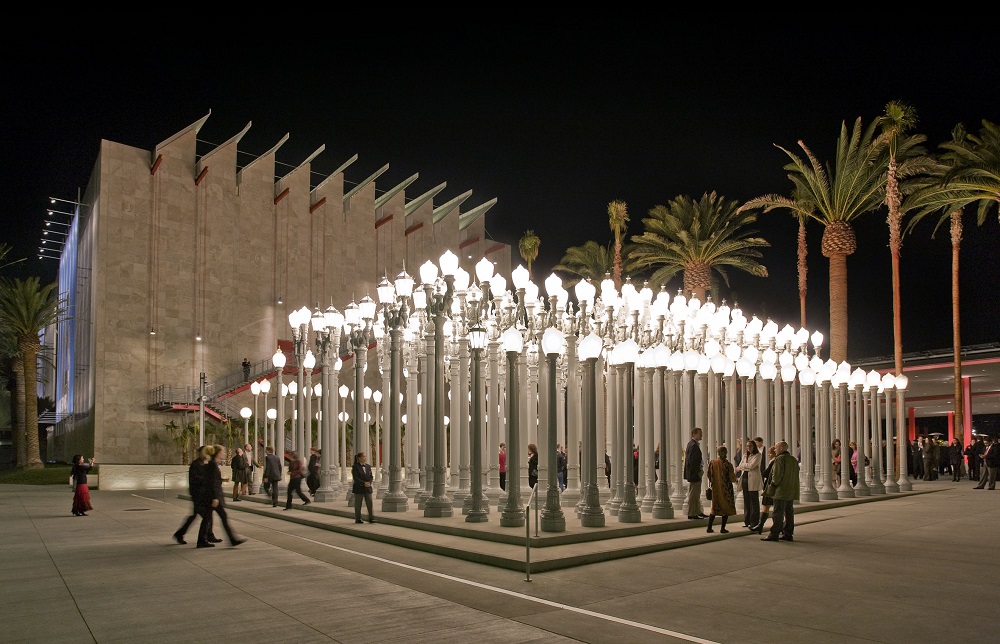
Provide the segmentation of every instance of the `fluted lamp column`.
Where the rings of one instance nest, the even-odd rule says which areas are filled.
[[[870,488],[872,495],[881,495],[887,493],[882,478],[885,468],[884,460],[893,454],[891,441],[887,439],[887,448],[884,456],[881,447],[881,439],[882,431],[880,418],[878,396],[878,387],[881,381],[881,376],[874,368],[865,375],[865,404],[866,422],[870,421],[872,450],[873,478]]]
[[[289,323],[292,328],[294,343],[294,353],[296,360],[297,376],[295,393],[296,399],[295,407],[296,415],[294,422],[294,432],[293,449],[298,450],[302,456],[305,443],[305,408],[304,404],[305,384],[305,368],[304,361],[307,342],[308,326],[311,315],[310,309],[303,307],[288,314]]]
[[[483,428],[482,381],[482,354],[487,345],[488,337],[486,329],[477,322],[469,331],[468,336],[471,353],[471,366],[472,376],[471,391],[472,395],[471,414],[472,421],[471,430],[470,496],[471,507],[466,514],[466,522],[473,523],[488,521],[489,506],[483,492],[483,460],[482,438]]]
[[[284,410],[283,372],[286,361],[286,357],[279,347],[272,357],[272,362],[277,371],[277,390],[276,392],[277,404],[274,435],[275,444],[274,445],[275,453],[283,464],[285,451]],[[272,480],[271,485],[277,485]]]
[[[899,471],[898,486],[900,492],[912,491],[912,484],[909,478],[908,467],[905,450],[909,448],[909,439],[906,426],[905,409],[905,392],[908,385],[908,377],[904,374],[895,375],[894,383],[897,394],[896,418],[897,426],[897,440],[899,459]]]
[[[547,361],[546,384],[548,391],[546,445],[547,479],[545,508],[541,511],[540,528],[545,532],[561,532],[566,530],[566,520],[560,506],[560,490],[557,479],[557,443],[556,366],[556,361],[565,348],[565,335],[558,329],[550,325],[542,334],[542,350]]]
[[[589,474],[582,479],[584,488],[582,492],[584,504],[579,513],[582,527],[604,527],[606,520],[600,501],[596,464],[600,457],[598,456],[597,433],[598,426],[597,409],[596,364],[603,346],[603,340],[593,331],[579,342],[578,350],[580,359],[583,364],[583,438],[584,442],[583,459],[583,466]]]
[[[520,386],[518,378],[518,359],[523,347],[523,338],[516,326],[511,326],[501,335],[501,343],[507,357],[507,390],[506,394],[507,414],[507,440],[508,444],[507,461],[508,482],[506,488],[506,500],[500,518],[500,527],[519,527],[525,524],[524,510],[521,506],[520,486],[516,476],[520,469],[521,451],[518,425]]]
[[[857,444],[856,454],[857,462],[857,482],[854,489],[855,497],[870,496],[871,492],[867,485],[865,473],[865,462],[867,443],[867,437],[865,417],[863,411],[866,400],[863,394],[863,388],[865,384],[867,375],[865,371],[859,367],[853,370],[848,380],[850,403],[850,415],[853,431],[851,432]]]
[[[402,361],[401,356],[404,328],[408,322],[410,309],[408,303],[412,293],[414,281],[404,270],[395,279],[394,285],[384,279],[377,289],[379,299],[383,306],[384,323],[389,335],[389,390],[387,399],[389,418],[389,487],[382,501],[382,511],[387,512],[404,512],[408,510],[408,500],[403,487],[402,465],[401,410],[402,386]]]
[[[623,434],[623,445],[626,450],[626,455],[624,461],[624,470],[623,499],[618,511],[618,519],[620,523],[637,523],[641,521],[641,511],[637,501],[636,488],[633,482],[634,478],[632,452],[632,446],[634,442],[634,413],[633,396],[635,372],[635,365],[638,355],[638,345],[631,337],[615,346],[617,354],[617,362],[621,366],[622,380],[622,395],[619,400],[623,407],[622,417],[624,421]]]
[[[240,411],[240,415],[244,420],[244,446],[249,442],[249,419],[253,414],[253,410],[246,406],[243,406]],[[253,453],[244,455],[246,458],[251,459]]]

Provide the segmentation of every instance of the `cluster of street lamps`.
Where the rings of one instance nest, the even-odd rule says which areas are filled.
[[[524,526],[523,495],[530,493],[522,451],[526,443],[539,443],[544,461],[542,531],[565,531],[565,510],[572,507],[584,527],[603,527],[609,513],[623,523],[640,522],[645,511],[655,518],[672,518],[685,499],[681,459],[691,427],[704,428],[703,452],[713,458],[715,446],[760,435],[768,445],[781,439],[798,448],[802,463],[802,500],[809,501],[909,490],[904,419],[896,417],[898,443],[893,441],[893,395],[902,409],[908,378],[863,371],[820,358],[823,335],[746,317],[739,308],[635,286],[628,280],[619,291],[609,276],[598,286],[585,279],[575,285],[576,307],[556,274],[545,280],[545,298],[522,265],[511,273],[512,291],[486,258],[475,265],[475,281],[448,250],[437,265],[429,261],[420,266],[420,285],[403,269],[392,282],[384,276],[377,287],[378,303],[367,296],[339,313],[332,305],[324,312],[303,307],[289,315],[298,377],[287,389],[295,396],[294,445],[301,449],[311,440],[311,398],[320,400],[318,445],[323,446],[321,500],[332,500],[346,485],[346,384],[339,387],[344,409],[337,408],[341,338],[354,358],[354,450],[370,446],[367,399],[376,402],[376,445],[372,460],[379,476],[383,512],[406,512],[413,502],[428,517],[449,517],[459,507],[469,522],[487,522],[491,503],[496,502],[502,527]],[[846,458],[839,488],[833,486],[830,446],[834,437],[855,440],[861,453],[872,454],[872,471],[852,487]],[[271,444],[284,445],[284,352],[273,355],[279,386]],[[376,346],[389,432],[380,432],[382,394],[364,387],[369,351]],[[562,443],[572,464],[565,491],[557,481],[557,445]],[[501,440],[508,444],[506,490],[498,486],[496,456]],[[606,495],[599,484],[603,472],[602,443],[613,462],[614,481]],[[898,472],[879,447],[884,419],[888,456],[898,446]],[[251,386],[253,394],[267,393],[266,380]],[[323,381],[314,387],[311,379],[317,366]],[[634,471],[633,450],[645,456]],[[389,457],[387,470],[382,460],[382,443]],[[311,323],[316,353],[309,345]],[[337,450],[337,420],[342,428]]]

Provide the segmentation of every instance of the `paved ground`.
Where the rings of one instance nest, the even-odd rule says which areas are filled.
[[[736,532],[706,541],[704,527],[682,527],[669,534],[695,544],[623,559],[530,574],[396,546],[367,538],[364,531],[399,529],[389,524],[355,526],[349,517],[334,517],[345,529],[332,530],[285,520],[306,517],[307,512],[231,512],[236,529],[250,540],[237,548],[199,549],[174,543],[170,536],[190,509],[190,503],[171,494],[93,491],[94,510],[86,517],[70,516],[71,492],[66,486],[0,486],[1,642],[320,642],[609,642],[938,642],[990,640],[1000,629],[995,584],[1000,568],[995,555],[1000,525],[1000,491],[973,490],[971,481],[914,483],[920,494],[852,505],[816,509],[803,515],[794,543],[762,543],[757,536]],[[489,550],[490,542],[478,541],[475,547]]]

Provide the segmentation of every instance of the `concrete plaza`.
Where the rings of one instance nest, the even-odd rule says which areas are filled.
[[[86,517],[70,516],[71,492],[67,486],[0,486],[0,566],[5,617],[0,626],[0,642],[214,642],[239,640],[269,642],[595,642],[932,642],[980,640],[1000,630],[994,587],[999,567],[994,551],[1000,526],[1000,491],[974,490],[972,481],[914,482],[914,493],[848,501],[801,504],[794,542],[765,543],[731,520],[731,534],[705,534],[705,522],[643,520],[636,535],[620,534],[617,518],[608,516],[607,538],[533,547],[530,558],[539,566],[528,573],[503,563],[525,555],[521,546],[488,537],[497,531],[494,506],[482,539],[459,535],[463,516],[426,520],[435,530],[422,530],[407,524],[421,521],[419,512],[379,515],[377,524],[357,525],[343,501],[274,509],[260,497],[227,506],[236,531],[250,539],[239,547],[194,548],[196,524],[187,534],[189,545],[177,545],[171,537],[192,506],[173,492],[92,491],[94,510]],[[432,550],[462,547],[459,540],[490,565]],[[601,561],[598,553],[634,547],[639,554]],[[545,561],[575,556],[572,566],[545,565]],[[653,523],[670,524],[670,530],[649,530]],[[409,540],[431,545],[404,547]]]

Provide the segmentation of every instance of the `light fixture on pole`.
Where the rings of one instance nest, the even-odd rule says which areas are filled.
[[[885,489],[887,493],[895,493],[900,491],[894,465],[896,445],[902,443],[905,449],[901,451],[906,458],[910,447],[910,441],[895,435],[895,430],[892,420],[892,392],[895,388],[895,376],[889,372],[880,378],[874,399],[877,403],[881,394],[885,401],[884,429],[887,443],[886,454],[886,468]],[[883,407],[880,402],[877,406],[880,411]],[[878,426],[883,426],[881,419]]]
[[[897,394],[897,443],[899,447],[899,475],[898,484],[900,492],[912,491],[912,483],[910,482],[905,450],[909,445],[909,438],[906,426],[905,412],[905,394],[908,384],[908,377],[902,373],[895,376],[894,384]]]
[[[560,490],[557,478],[557,444],[556,363],[565,347],[565,337],[562,331],[550,325],[542,334],[542,350],[547,361],[546,382],[548,391],[546,444],[547,478],[545,506],[541,513],[541,530],[547,532],[561,532],[566,530],[566,520],[560,506]]]
[[[424,517],[449,517],[453,515],[452,501],[447,495],[445,478],[446,456],[446,437],[443,419],[445,406],[444,367],[444,324],[451,310],[454,291],[455,272],[458,267],[458,259],[449,249],[440,258],[441,270],[444,282],[443,287],[437,279],[437,267],[429,261],[421,266],[421,278],[427,298],[426,307],[434,325],[434,354],[433,376],[434,380],[433,421],[433,469],[432,496],[425,501]]]
[[[347,399],[350,389],[345,383],[339,387],[338,393],[340,394],[341,402],[340,408],[342,411],[338,414],[338,418],[341,422],[339,453],[340,457],[340,481],[342,485],[346,485],[348,473],[351,469],[349,466],[351,460],[348,454],[346,440],[346,424],[349,417],[347,410]],[[350,496],[350,488],[346,493]]]
[[[253,417],[254,421],[254,429],[252,447],[252,452],[248,457],[255,464],[259,462],[257,452],[258,432],[259,420],[258,409],[259,395],[262,391],[260,382],[254,381],[250,387],[251,392],[254,397]],[[253,470],[256,473],[259,469],[255,467]]]
[[[271,421],[270,425],[269,436],[268,440],[270,441],[269,444],[274,448],[275,421],[277,417],[277,410],[274,408],[268,408],[266,414],[266,418]]]
[[[316,446],[313,440],[312,423],[313,418],[312,409],[312,397],[316,394],[312,382],[313,370],[316,365],[316,358],[311,349],[307,349],[302,364],[305,376],[305,382],[302,393],[302,398],[304,402],[304,406],[300,412],[302,416],[301,424],[303,428],[302,439],[300,446],[300,450],[303,455],[308,452],[310,447]]]
[[[383,307],[383,322],[389,336],[389,369],[390,373],[388,399],[389,427],[389,487],[382,500],[382,512],[404,512],[408,510],[408,499],[403,488],[402,463],[402,431],[401,427],[402,367],[401,352],[404,329],[409,320],[410,304],[414,282],[411,276],[403,269],[391,285],[385,277],[376,289],[379,300]]]
[[[506,502],[501,513],[500,522],[501,527],[519,527],[525,524],[524,510],[521,506],[520,484],[517,478],[520,466],[519,409],[519,384],[517,364],[523,347],[523,338],[520,331],[515,325],[508,328],[501,336],[501,343],[507,357],[507,390],[506,395],[508,439],[507,466],[508,478],[506,486]]]
[[[631,337],[616,345],[617,361],[622,382],[623,394],[619,399],[623,409],[623,445],[626,451],[624,460],[623,493],[623,499],[618,511],[618,519],[620,523],[637,523],[641,521],[641,512],[637,501],[633,470],[632,447],[634,443],[634,430],[635,424],[633,400],[633,392],[635,365],[638,355],[638,345]]]
[[[253,411],[249,407],[245,406],[240,409],[240,415],[244,420],[244,445],[249,442],[249,418],[253,415]],[[252,454],[247,456],[247,458],[251,458]]]
[[[852,429],[851,433],[857,445],[855,452],[856,466],[852,464],[856,471],[857,482],[854,487],[855,497],[870,496],[871,492],[866,481],[866,449],[868,445],[865,417],[865,406],[867,402],[863,395],[863,390],[867,375],[863,369],[855,368],[849,377],[848,382],[850,401],[849,406]]]
[[[817,438],[813,427],[810,401],[814,398],[813,393],[815,388],[816,374],[807,364],[799,371],[798,375],[800,386],[800,394],[799,417],[802,472],[803,482],[800,497],[802,501],[819,501],[819,496],[815,481],[815,468],[816,444]]]
[[[582,527],[604,527],[606,519],[603,508],[600,503],[596,464],[599,460],[597,441],[597,406],[596,363],[603,346],[603,339],[592,331],[580,341],[578,349],[580,359],[583,364],[583,415],[583,466],[587,475],[583,477],[583,486],[582,497],[584,502],[579,514]]]
[[[305,444],[305,410],[303,398],[305,391],[305,385],[304,381],[305,373],[304,359],[308,342],[308,326],[311,314],[307,306],[289,313],[288,318],[292,330],[294,342],[294,355],[296,360],[297,376],[295,391],[293,393],[296,397],[295,405],[296,415],[294,429],[293,449],[299,451],[301,457]]]
[[[271,383],[267,378],[259,382],[260,391],[264,396],[264,408],[267,408],[268,393],[271,391]],[[262,430],[264,439],[263,442],[265,447],[268,444],[273,445],[274,441],[273,432],[269,435],[266,419]],[[262,465],[264,458],[264,451],[262,448],[258,454],[259,461]],[[259,438],[255,438],[255,450],[259,442]],[[256,408],[255,410],[255,419],[256,417]]]
[[[471,352],[472,388],[471,414],[472,422],[471,426],[470,501],[471,505],[466,515],[466,522],[474,523],[488,521],[489,508],[483,493],[482,434],[483,430],[482,381],[481,365],[483,350],[487,347],[488,335],[486,330],[476,319],[468,334]]]
[[[285,395],[283,379],[283,374],[286,361],[286,357],[280,347],[279,347],[272,357],[272,362],[277,371],[277,385],[276,396],[277,400],[276,421],[274,431],[275,449],[275,453],[282,462],[284,461],[285,447],[284,414],[284,401]]]
[[[887,442],[888,446],[884,452],[881,446],[882,436],[882,429],[879,411],[878,390],[881,380],[880,374],[874,369],[865,374],[865,422],[870,424],[872,434],[871,441],[873,452],[871,458],[873,469],[872,482],[870,486],[871,494],[881,495],[886,493],[883,477],[886,457],[893,454],[891,444]]]

